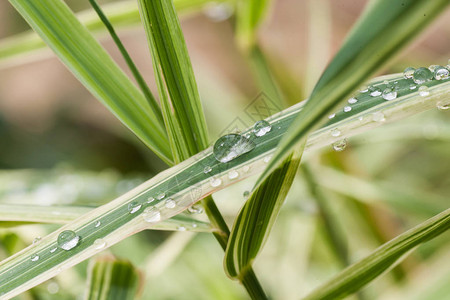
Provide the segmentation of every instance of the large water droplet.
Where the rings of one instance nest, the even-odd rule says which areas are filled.
[[[70,230],[66,230],[62,232],[58,235],[57,242],[58,247],[64,250],[68,251],[72,249],[77,246],[80,241],[80,236],[77,236],[75,232]]]
[[[347,144],[347,139],[343,139],[343,140],[338,141],[332,144],[332,146],[334,150],[339,152],[344,150],[346,148]]]
[[[142,206],[142,204],[137,201],[133,201],[128,204],[128,210],[130,214],[132,214],[138,211]]]
[[[172,199],[170,198],[166,200],[164,206],[167,208],[174,208],[176,206],[176,202]]]
[[[348,103],[350,104],[354,104],[358,102],[358,101],[355,97],[351,97],[353,98],[348,99]]]
[[[388,100],[388,101],[393,100],[397,97],[397,93],[394,89],[390,88],[386,88],[383,92],[382,95],[383,99]]]
[[[431,65],[427,68],[432,72],[434,72],[437,67],[439,67],[439,65]]]
[[[413,78],[413,75],[415,71],[415,68],[411,67],[407,67],[404,71],[403,73],[404,77],[404,78],[409,79]]]
[[[235,170],[231,170],[228,174],[228,178],[230,179],[234,179],[238,177],[239,175],[239,173]]]
[[[106,246],[106,242],[102,239],[96,239],[93,244],[94,249],[95,249],[99,250],[104,248]]]
[[[445,80],[449,78],[450,72],[449,70],[441,66],[438,66],[434,71],[434,78],[437,80]]]
[[[450,109],[450,103],[447,99],[447,101],[441,101],[437,102],[436,106],[437,106],[438,109],[442,111],[446,111],[446,110]]]
[[[209,166],[207,166],[205,167],[203,172],[206,174],[212,171],[212,168]]]
[[[381,89],[377,87],[372,86],[369,88],[370,94],[370,96],[375,97],[380,96],[382,93]]]
[[[376,112],[372,114],[372,120],[379,123],[385,122],[385,117],[383,113],[381,112]]]
[[[144,210],[143,215],[143,217],[146,222],[152,223],[159,222],[161,219],[161,215],[159,210],[155,207],[148,207]]]
[[[214,155],[217,160],[224,163],[228,162],[234,159],[239,156],[244,154],[254,149],[256,145],[252,141],[245,137],[238,134],[229,134],[224,136],[223,136],[216,141],[214,145],[213,152]]]
[[[418,91],[419,91],[419,95],[423,97],[425,97],[429,95],[430,94],[429,89],[427,86],[421,86]]]
[[[254,124],[253,131],[255,135],[256,136],[261,137],[259,136],[263,136],[267,133],[271,131],[271,127],[270,123],[264,120],[259,120],[261,121],[258,121]]]
[[[341,135],[341,131],[337,128],[333,128],[335,129],[332,129],[330,133],[332,135],[330,136],[337,137]]]
[[[413,75],[413,79],[416,84],[422,84],[432,79],[433,77],[433,73],[427,68],[422,67],[417,69],[416,69]]]
[[[33,254],[31,257],[31,261],[35,262],[39,260],[40,257],[36,254]]]
[[[222,181],[220,178],[211,178],[210,181],[210,185],[213,187],[217,187],[221,185]]]
[[[353,109],[349,106],[345,106],[343,110],[345,112],[349,112]]]

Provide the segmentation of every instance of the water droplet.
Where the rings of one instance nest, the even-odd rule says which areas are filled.
[[[243,197],[246,199],[249,197],[250,193],[247,189],[246,191],[243,192]]]
[[[437,80],[444,80],[448,79],[450,75],[450,71],[447,69],[441,66],[438,66],[434,71],[434,78]]]
[[[267,155],[269,156],[264,157],[263,161],[266,163],[267,163],[271,160],[272,156],[271,155]]]
[[[434,72],[437,67],[439,67],[439,65],[431,65],[427,68],[432,72]]]
[[[164,192],[160,193],[156,198],[159,200],[161,200],[165,197],[165,193]]]
[[[210,166],[206,166],[203,171],[205,174],[206,174],[212,171],[212,168]]]
[[[166,200],[164,206],[167,208],[174,208],[176,206],[176,202],[172,199],[170,198]]]
[[[239,173],[237,171],[233,170],[231,170],[228,174],[228,178],[230,179],[234,179],[238,177],[239,175]]]
[[[418,91],[419,91],[419,95],[423,97],[425,97],[429,95],[430,93],[430,92],[427,86],[421,86]]]
[[[253,129],[254,134],[259,137],[262,136],[271,131],[271,127],[270,123],[264,120],[260,120],[255,123]]]
[[[195,223],[193,223],[192,226],[193,228],[197,228],[199,226]]]
[[[413,78],[413,75],[415,71],[415,68],[411,67],[407,67],[404,71],[403,74],[405,79],[409,79]]]
[[[372,114],[372,120],[379,123],[385,122],[386,119],[385,118],[384,114],[381,112],[376,112]]]
[[[50,253],[54,253],[57,249],[57,247],[55,247],[51,249],[50,252]]]
[[[363,119],[363,116],[359,116],[358,119],[359,121],[363,121],[364,117]]]
[[[346,148],[347,144],[347,139],[343,139],[343,140],[338,141],[332,144],[332,146],[334,150],[339,152],[344,150]]]
[[[128,210],[130,214],[132,214],[138,211],[142,206],[142,204],[136,201],[133,201],[128,204]]]
[[[94,227],[97,228],[101,225],[101,222],[99,221],[97,221],[94,223]]]
[[[413,75],[413,79],[416,84],[422,84],[432,79],[433,77],[433,73],[427,68],[422,67],[417,69],[416,69]]]
[[[417,85],[413,83],[411,83],[409,87],[410,90],[413,90],[417,88]]]
[[[450,109],[450,103],[447,99],[447,101],[441,101],[437,102],[436,106],[437,106],[438,109],[442,111],[446,111],[446,110]]]
[[[176,229],[179,231],[186,231],[186,228],[184,226],[180,226]]]
[[[223,136],[216,141],[214,145],[213,152],[214,155],[217,160],[224,163],[228,162],[239,156],[244,154],[254,149],[256,145],[252,141],[245,137],[238,134],[230,134]]]
[[[329,119],[333,119],[336,115],[335,113],[332,114],[328,116]]]
[[[336,137],[340,136],[341,135],[341,131],[337,128],[333,128],[335,129],[332,129],[330,133],[331,133],[331,136]]]
[[[106,246],[106,242],[102,239],[96,239],[93,244],[94,249],[100,250],[101,249],[105,247]]]
[[[33,254],[31,257],[31,261],[35,262],[39,260],[40,257],[36,254]]]
[[[368,92],[368,87],[361,87],[359,91],[361,92],[359,93],[364,93]]]
[[[37,244],[41,241],[41,237],[40,236],[36,237],[33,241],[32,244]]]
[[[370,96],[375,97],[380,96],[382,93],[381,89],[377,87],[373,87],[373,86],[369,88],[370,94]]]
[[[386,88],[383,92],[382,95],[383,99],[388,100],[386,101],[395,100],[393,99],[397,98],[397,93],[394,89],[390,88]]]
[[[149,198],[148,196],[146,203],[152,203],[155,199],[155,198],[150,196]]]
[[[350,104],[354,104],[358,102],[359,101],[355,98],[353,97],[349,99],[348,100],[349,105]]]
[[[250,166],[247,165],[243,167],[243,172],[247,173],[250,169]]]
[[[345,106],[343,110],[345,111],[343,112],[349,112],[353,109],[349,106]]]
[[[188,207],[187,211],[192,214],[199,214],[203,213],[204,210],[203,209],[200,205],[190,205],[192,206]]]
[[[62,232],[58,235],[57,241],[58,247],[64,250],[68,251],[72,249],[77,246],[80,241],[80,236],[77,236],[75,232],[70,230],[66,230]]]
[[[221,185],[222,181],[220,178],[211,178],[210,181],[210,185],[213,187],[217,187]]]
[[[146,222],[154,223],[160,221],[161,219],[161,215],[159,210],[155,207],[148,207],[144,210],[143,215],[143,217]]]

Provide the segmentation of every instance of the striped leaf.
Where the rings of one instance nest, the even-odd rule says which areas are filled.
[[[269,164],[256,183],[261,183],[289,153],[297,144],[306,139],[308,133],[317,128],[326,116],[349,96],[368,79],[370,75],[380,68],[440,13],[441,13],[450,2],[446,0],[431,0],[427,1],[415,0],[377,0],[371,2],[347,38],[345,42],[326,69],[316,85],[304,109],[292,125],[289,131],[283,139]]]

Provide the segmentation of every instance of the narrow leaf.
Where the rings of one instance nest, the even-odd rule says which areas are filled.
[[[316,85],[304,109],[281,142],[268,166],[258,180],[257,185],[274,170],[284,157],[288,155],[290,150],[307,137],[308,132],[319,126],[324,117],[355,90],[377,70],[424,28],[450,3],[448,0],[379,0],[370,2],[367,9],[355,26],[344,44],[326,69]]]
[[[87,294],[85,298],[87,300],[131,300],[136,299],[140,277],[140,273],[130,262],[110,256],[103,256],[94,260],[89,273]]]
[[[260,25],[264,19],[264,18],[267,13],[270,2],[270,0],[240,0],[237,2],[236,31],[236,36],[238,44],[241,48],[245,50],[249,49],[253,47],[256,41],[256,35],[257,29]]]
[[[267,239],[293,181],[303,152],[302,146],[287,157],[283,163],[254,191],[237,216],[230,236],[224,259],[224,266],[227,274],[232,278],[242,278],[252,265],[254,260]]]
[[[28,1],[24,0],[11,0],[10,2],[56,54],[69,69],[95,97],[101,101],[113,114],[151,149],[166,162],[171,162],[171,155],[165,130],[159,123],[157,118],[142,94],[82,24],[78,20],[63,1],[45,0]]]
[[[391,240],[377,249],[365,258],[347,268],[319,287],[305,298],[309,300],[318,299],[324,300],[327,299],[341,299],[357,291],[389,269],[401,261],[407,254],[418,246],[434,238],[447,231],[450,227],[450,209],[439,214]]]
[[[178,19],[172,1],[166,0],[139,0],[139,6],[153,60],[153,64],[167,130],[175,162],[179,162],[206,148],[208,144],[206,124],[192,67]]]

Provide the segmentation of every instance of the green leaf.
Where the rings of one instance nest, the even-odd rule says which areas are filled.
[[[270,0],[238,0],[237,4],[236,23],[236,37],[238,44],[241,48],[245,50],[249,49],[253,47],[256,41],[256,33],[258,28],[264,19],[264,18],[267,13],[270,4]]]
[[[289,153],[297,144],[306,139],[308,133],[319,125],[326,115],[354,91],[377,70],[391,58],[441,12],[450,2],[446,0],[431,0],[427,1],[415,0],[379,0],[370,2],[368,7],[347,38],[344,44],[328,66],[316,85],[304,109],[281,142],[276,152],[265,170],[257,181],[257,185],[263,181]]]
[[[85,298],[87,300],[131,300],[136,299],[140,277],[139,271],[129,262],[125,260],[121,260],[110,256],[104,256],[95,259],[89,273],[88,282],[88,292]]]
[[[7,66],[13,64],[22,64],[32,60],[40,58],[38,52],[46,48],[46,44],[42,40],[36,33],[28,31],[0,40],[0,67]],[[107,3],[102,7],[107,17],[115,28],[124,28],[139,25],[140,21],[139,11],[135,0],[128,0],[124,1]],[[94,34],[97,36],[103,36],[106,29],[94,10],[86,10],[76,14],[81,23]],[[178,13],[183,16],[201,11],[207,3],[212,2],[212,0],[175,0],[174,3]],[[222,0],[218,2],[234,2],[234,0]]]
[[[179,162],[206,148],[208,144],[206,124],[192,67],[178,19],[172,1],[162,0],[155,1],[151,0],[139,0],[139,6],[153,60],[153,64],[164,117],[171,147],[175,162]]]
[[[69,69],[95,97],[101,101],[113,114],[163,160],[168,163],[172,160],[165,130],[157,121],[158,119],[142,94],[83,25],[79,22],[71,11],[62,1],[44,0],[29,1],[25,0],[11,0],[10,2],[56,54]]]
[[[438,236],[446,231],[450,228],[450,208],[433,217],[386,243],[377,249],[365,258],[350,266],[316,289],[310,294],[303,299],[307,300],[319,299],[323,300],[328,299],[341,299],[357,291],[367,284],[398,263],[408,254],[418,246]]]
[[[233,226],[226,251],[224,261],[224,265],[227,275],[232,278],[238,278],[241,280],[252,265],[254,260],[263,246],[278,215],[282,205],[291,186],[301,159],[303,151],[303,146],[294,151],[284,161],[252,194],[239,213]]]
[[[41,239],[40,243],[32,245],[10,257],[0,263],[0,289],[6,297],[12,297],[56,275],[62,269],[68,268],[98,253],[93,244],[97,238],[107,241],[107,248],[139,231],[150,228],[156,224],[182,212],[189,206],[203,198],[239,180],[228,178],[231,170],[238,172],[240,181],[262,171],[266,165],[265,158],[274,152],[287,129],[302,110],[302,102],[268,119],[273,129],[265,135],[255,139],[255,149],[227,163],[221,163],[215,159],[211,147],[202,152],[159,174],[120,197],[80,217],[54,232]],[[449,104],[450,80],[440,81],[434,80],[428,83],[430,95],[426,97],[420,96],[417,90],[405,89],[396,100],[386,101],[380,97],[370,97],[353,105],[352,111],[346,113],[340,112],[323,127],[310,135],[304,151],[311,151],[324,146],[328,146],[335,141],[425,110],[436,107],[436,103]],[[54,253],[49,251],[57,247],[57,237],[64,230],[71,230],[81,237],[81,242],[69,252],[58,248]],[[384,84],[384,80],[395,81],[401,80],[401,75],[395,74],[375,79],[373,84]],[[374,113],[383,113],[386,119],[382,124],[373,120]],[[330,131],[336,127],[342,129],[342,135],[336,138],[330,135]],[[209,166],[213,169],[208,174],[204,173],[204,166]],[[251,134],[253,128],[249,128],[241,134]],[[40,258],[33,262],[30,257],[36,254]],[[172,202],[166,203],[169,199],[175,202],[174,208]],[[131,213],[129,207],[138,210]],[[101,225],[94,227],[99,220]],[[220,183],[217,187],[217,179]]]

